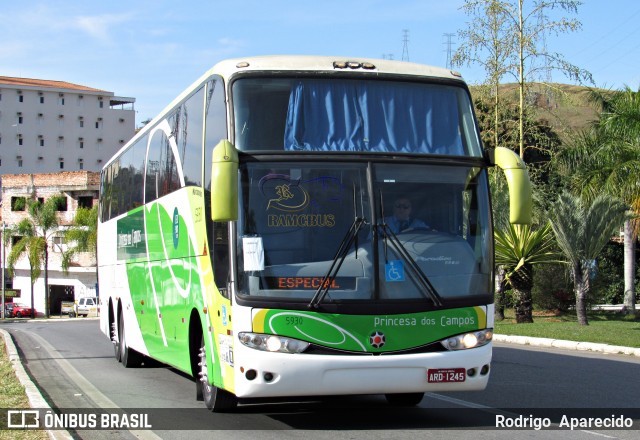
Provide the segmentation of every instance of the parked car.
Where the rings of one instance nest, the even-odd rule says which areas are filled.
[[[79,299],[75,307],[76,311],[76,316],[80,316],[87,317],[91,313],[95,313],[97,309],[97,297],[84,297]]]
[[[15,303],[14,301],[13,306],[13,317],[19,318],[22,317],[31,317],[33,309],[30,307],[20,303]]]
[[[14,304],[11,302],[7,302],[9,303],[5,303],[5,318],[9,318],[13,317],[13,310]]]

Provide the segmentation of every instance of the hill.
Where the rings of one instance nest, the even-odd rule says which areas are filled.
[[[558,135],[563,137],[574,131],[578,131],[588,127],[591,122],[597,120],[597,108],[590,102],[589,97],[593,89],[589,87],[555,83],[544,86],[535,84],[530,86],[528,101],[535,106],[536,115],[539,120],[546,120]],[[515,106],[518,102],[518,91],[517,84],[501,84],[500,91],[502,98],[508,100]],[[472,95],[482,92],[484,86],[470,86]]]

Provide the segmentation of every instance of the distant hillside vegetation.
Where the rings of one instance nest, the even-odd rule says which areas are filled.
[[[589,102],[589,95],[593,89],[589,87],[554,83],[547,87],[539,85],[531,85],[528,98],[529,102],[535,103],[537,117],[542,120],[546,120],[557,133],[562,137],[570,132],[586,128],[589,124],[597,119],[597,111],[593,104]],[[505,84],[500,86],[501,99],[507,99],[517,106],[518,101],[518,93],[517,84]],[[481,91],[483,86],[470,86],[472,96]]]

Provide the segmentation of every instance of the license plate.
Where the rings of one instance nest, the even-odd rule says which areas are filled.
[[[466,370],[463,368],[451,368],[447,369],[428,369],[427,375],[428,383],[439,383],[460,382],[464,382],[466,379]]]

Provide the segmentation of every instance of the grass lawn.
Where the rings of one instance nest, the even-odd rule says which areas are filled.
[[[512,310],[505,312],[505,321],[496,321],[494,331],[498,334],[537,337],[584,342],[603,343],[612,345],[632,347],[640,347],[640,320],[632,316],[624,316],[615,312],[595,312],[588,315],[589,325],[585,326],[578,325],[575,314],[534,313],[533,324],[516,324]]]
[[[0,335],[0,408],[10,408],[14,409],[23,408],[29,408],[29,403],[23,387],[16,377],[12,366],[6,353],[4,340]],[[0,440],[43,440],[48,439],[47,431],[39,430],[0,430]]]

